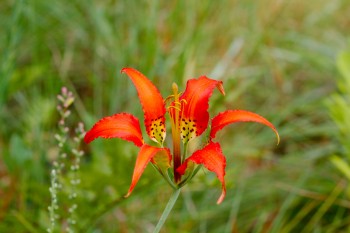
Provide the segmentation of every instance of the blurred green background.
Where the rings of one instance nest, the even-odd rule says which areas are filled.
[[[204,75],[224,81],[225,98],[215,91],[211,99],[210,113],[212,117],[226,109],[244,109],[258,113],[270,120],[277,127],[282,141],[277,147],[275,137],[271,130],[258,124],[235,124],[217,135],[227,160],[226,178],[228,195],[221,205],[215,205],[221,191],[219,182],[213,173],[202,170],[183,191],[161,232],[350,232],[350,171],[349,167],[350,145],[350,4],[348,0],[286,0],[152,1],[2,0],[0,6],[0,232],[45,232],[50,223],[48,213],[51,198],[49,193],[51,164],[58,154],[58,147],[54,136],[58,131],[57,95],[64,85],[75,94],[75,101],[68,123],[72,129],[81,120],[88,130],[99,118],[119,112],[130,112],[143,121],[143,114],[134,88],[129,79],[118,71],[127,66],[138,69],[153,81],[165,97],[171,94],[171,83],[175,81],[183,91],[187,79]],[[99,140],[81,147],[85,152],[80,168],[81,183],[78,187],[76,232],[152,232],[171,194],[172,190],[152,167],[148,166],[129,199],[121,198],[128,190],[138,149],[133,144],[117,139]],[[64,215],[67,200],[61,200],[59,212]]]

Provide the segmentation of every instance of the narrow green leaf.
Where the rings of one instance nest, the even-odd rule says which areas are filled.
[[[345,160],[336,155],[333,155],[330,159],[333,164],[346,176],[349,181],[350,179],[350,168],[349,164],[347,164]]]
[[[350,81],[350,51],[344,51],[340,53],[339,54],[337,60],[337,64],[338,70],[339,70],[341,74],[345,79]]]

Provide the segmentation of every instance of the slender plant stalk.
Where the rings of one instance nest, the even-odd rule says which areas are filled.
[[[154,233],[158,233],[162,227],[166,220],[173,207],[177,200],[181,190],[181,188],[178,188],[172,195],[169,200],[166,206],[164,211],[163,211],[162,215],[159,220],[153,232]]]

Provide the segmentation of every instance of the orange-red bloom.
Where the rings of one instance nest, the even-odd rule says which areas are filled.
[[[199,148],[191,155],[181,154],[181,142],[185,153],[189,142],[194,138],[203,134],[208,128],[209,122],[208,103],[213,91],[216,87],[223,94],[225,94],[221,81],[214,80],[203,76],[197,79],[190,79],[183,94],[179,93],[177,85],[173,84],[173,94],[164,100],[158,90],[145,76],[135,69],[129,68],[124,68],[121,72],[126,73],[135,85],[142,107],[144,114],[144,122],[147,133],[150,139],[158,143],[159,147],[151,146],[145,143],[142,135],[138,119],[132,115],[127,113],[122,113],[103,118],[94,125],[91,130],[86,133],[84,140],[87,144],[98,137],[107,138],[120,138],[132,142],[140,148],[136,162],[130,187],[126,196],[130,195],[148,163],[152,162],[155,167],[166,180],[173,188],[178,188],[182,186],[193,177],[193,166],[189,166],[189,163],[201,165],[216,174],[222,185],[222,194],[216,203],[221,203],[224,198],[226,193],[225,182],[224,178],[225,174],[226,160],[223,154],[219,143],[213,141],[217,132],[227,125],[237,122],[257,122],[265,125],[271,128],[280,140],[277,131],[273,125],[263,117],[251,112],[240,110],[230,110],[220,113],[211,120],[211,126],[207,143],[203,148]],[[166,136],[165,115],[168,110],[171,120],[171,124],[173,149],[171,154],[169,149],[162,146]],[[165,107],[166,100],[171,100],[169,106]],[[171,166],[174,173],[166,172]]]

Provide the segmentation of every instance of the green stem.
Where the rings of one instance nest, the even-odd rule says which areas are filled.
[[[154,229],[153,233],[158,233],[161,229],[167,218],[177,200],[181,190],[180,188],[176,190],[175,191],[170,198],[158,222],[155,229]]]
[[[188,142],[185,142],[183,148],[182,160],[181,163],[183,163],[186,158],[187,154],[187,152]]]

